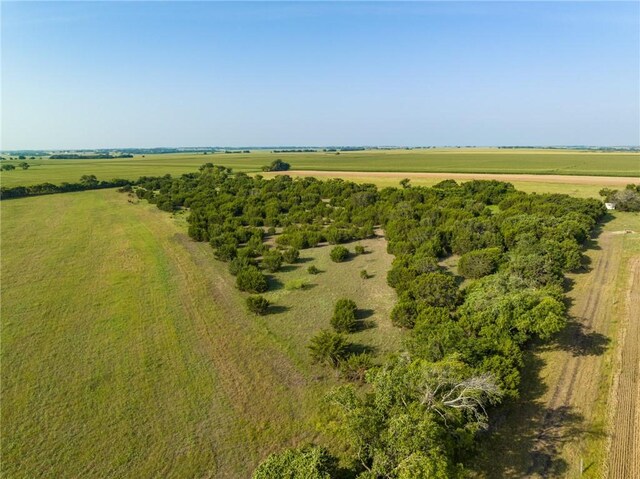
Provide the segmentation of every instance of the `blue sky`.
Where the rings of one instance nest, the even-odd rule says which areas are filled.
[[[122,2],[2,2],[2,149],[160,146],[251,145],[638,145],[640,141],[640,2],[432,2],[428,3]]]

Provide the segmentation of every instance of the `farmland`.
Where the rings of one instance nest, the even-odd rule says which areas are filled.
[[[133,158],[88,160],[77,159],[67,160],[36,159],[27,161],[32,166],[27,170],[16,170],[2,173],[2,186],[28,185],[45,182],[57,184],[64,182],[76,182],[81,175],[92,174],[103,180],[115,178],[136,179],[140,176],[169,174],[176,175],[193,171],[206,161],[232,168],[236,171],[258,172],[277,157],[290,163],[295,170],[318,170],[342,172],[431,172],[558,175],[638,177],[640,173],[640,154],[635,153],[545,150],[453,149],[430,149],[425,150],[374,150],[334,153],[326,152],[304,153],[273,153],[263,150],[255,150],[248,154],[193,154],[137,155]]]
[[[339,454],[340,445],[322,426],[323,395],[340,381],[335,373],[310,363],[307,348],[308,337],[327,327],[334,302],[342,295],[354,299],[372,326],[352,334],[354,342],[376,352],[378,362],[400,348],[404,330],[392,327],[389,317],[397,296],[385,281],[393,261],[381,232],[359,242],[368,252],[340,265],[330,261],[328,246],[301,250],[299,264],[286,266],[272,277],[266,297],[275,305],[272,314],[259,318],[244,312],[244,296],[235,289],[233,278],[207,245],[189,240],[185,212],[165,213],[151,205],[108,190],[102,190],[2,201],[2,297],[3,471],[14,477],[37,477],[45,471],[56,475],[141,477],[164,472],[205,477],[246,477],[267,453],[308,442],[319,443]],[[587,252],[590,272],[570,276],[570,324],[556,343],[535,345],[524,374],[523,402],[500,413],[506,423],[485,447],[507,451],[498,463],[479,454],[477,470],[488,478],[577,474],[576,464],[586,457],[587,477],[596,477],[625,463],[628,452],[616,449],[631,439],[613,437],[611,465],[603,451],[609,439],[606,412],[616,403],[615,423],[628,425],[625,434],[632,434],[633,394],[608,397],[610,383],[627,390],[635,379],[620,373],[620,364],[637,353],[629,346],[619,359],[617,344],[633,344],[634,329],[623,320],[620,332],[615,317],[629,317],[627,296],[634,283],[633,271],[626,267],[637,254],[637,233],[618,234],[624,230],[640,231],[636,214],[614,213]],[[522,181],[522,189],[540,192],[571,192],[578,197],[597,197],[597,185]],[[358,172],[347,179],[396,187],[398,180]],[[441,179],[414,177],[411,184],[432,184]],[[313,263],[322,273],[311,276],[305,270]],[[308,285],[300,289],[286,287],[300,279]],[[358,273],[365,268],[371,277],[363,281]]]

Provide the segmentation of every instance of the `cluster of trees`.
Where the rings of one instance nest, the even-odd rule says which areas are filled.
[[[107,188],[122,187],[133,184],[130,180],[120,179],[115,179],[108,181],[100,181],[93,175],[83,175],[78,183],[70,183],[64,182],[59,185],[55,185],[50,183],[44,183],[27,186],[5,187],[0,187],[0,199],[7,199],[41,195],[79,191]]]
[[[604,198],[607,203],[613,203],[616,209],[623,211],[630,211],[635,212],[640,211],[640,185],[629,184],[622,190],[618,190],[606,188],[602,189],[599,193]]]
[[[270,165],[262,167],[262,171],[266,172],[275,171],[286,171],[290,169],[290,164],[281,160],[282,159],[275,159]]]
[[[339,426],[351,445],[348,454],[353,474],[361,478],[454,477],[464,473],[463,463],[479,430],[487,425],[486,407],[505,399],[517,399],[525,346],[534,338],[545,340],[564,327],[566,315],[562,284],[564,272],[582,268],[582,245],[605,212],[603,202],[560,195],[529,195],[516,191],[511,184],[494,181],[472,181],[460,185],[450,179],[431,187],[378,188],[337,179],[325,181],[281,176],[268,180],[207,164],[198,172],[177,178],[165,177],[140,180],[138,194],[166,209],[189,207],[189,235],[199,241],[209,241],[219,258],[228,261],[241,289],[257,294],[269,287],[264,271],[276,271],[285,259],[282,248],[303,249],[325,242],[335,245],[372,236],[376,225],[384,228],[389,252],[396,257],[386,279],[399,297],[390,317],[395,325],[408,329],[404,346],[406,356],[375,368],[369,356],[348,354],[352,349],[344,333],[353,330],[354,305],[342,300],[331,321],[337,331],[324,330],[312,339],[309,348],[313,358],[347,372],[344,376],[370,383],[366,394],[347,384],[331,396]],[[287,471],[279,475],[291,477],[324,477],[333,462],[318,448],[307,448],[272,456],[256,471]],[[441,265],[444,257],[458,258],[457,275]],[[264,243],[277,230],[276,249]],[[343,246],[336,247],[336,258],[344,256]],[[459,287],[463,278],[468,279],[465,288]],[[298,476],[293,471],[307,471]]]

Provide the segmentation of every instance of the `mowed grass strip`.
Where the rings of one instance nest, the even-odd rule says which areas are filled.
[[[383,239],[367,240],[372,252],[343,264],[329,263],[327,246],[303,252],[303,262],[275,275],[272,281],[281,285],[293,277],[308,277],[312,287],[297,291],[277,289],[268,295],[281,308],[275,313],[259,319],[244,312],[244,296],[237,292],[224,264],[214,260],[210,246],[187,239],[182,221],[145,203],[131,204],[113,189],[2,201],[2,391],[2,472],[8,477],[248,477],[256,464],[274,450],[308,441],[330,444],[320,431],[321,397],[337,380],[335,374],[310,363],[305,344],[315,331],[328,326],[334,299],[348,293],[367,313],[372,327],[353,335],[353,340],[382,354],[395,348],[401,332],[391,329],[387,315],[395,297],[384,281],[390,260]],[[325,271],[317,276],[306,274],[307,264],[316,264]],[[362,266],[376,275],[367,281],[356,276]]]
[[[291,164],[294,170],[310,170],[370,172],[440,172],[609,176],[640,177],[640,153],[526,149],[510,150],[490,148],[451,148],[453,149],[397,150],[372,150],[348,152],[272,153],[268,150],[255,150],[247,154],[232,154],[218,153],[205,155],[189,153],[171,154],[137,155],[133,158],[88,160],[52,160],[46,159],[28,160],[31,169],[3,172],[1,176],[3,186],[29,185],[45,182],[57,184],[64,182],[76,182],[83,174],[94,174],[100,179],[124,178],[135,179],[144,175],[156,176],[168,173],[174,175],[195,171],[202,164],[207,162],[230,167],[237,171],[260,172],[262,167],[279,158]]]

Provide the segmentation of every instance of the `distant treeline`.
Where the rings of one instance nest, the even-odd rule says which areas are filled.
[[[55,154],[48,157],[51,159],[108,159],[129,158],[133,158],[133,154],[122,154],[118,155],[106,154],[75,154],[64,153],[60,154]]]
[[[326,152],[349,151],[364,151],[367,149],[364,147],[341,147],[339,148],[326,148],[322,150]]]
[[[0,187],[0,200],[15,198],[70,192],[119,187],[135,184],[137,182],[123,179],[115,179],[108,181],[100,181],[93,175],[83,175],[78,183],[70,183],[64,182],[59,185],[55,185],[50,183],[44,183],[27,186],[5,187]]]
[[[318,152],[318,150],[314,149],[279,149],[277,150],[272,150],[272,153],[305,153]]]
[[[224,153],[229,154],[250,153],[250,150],[225,150]]]

